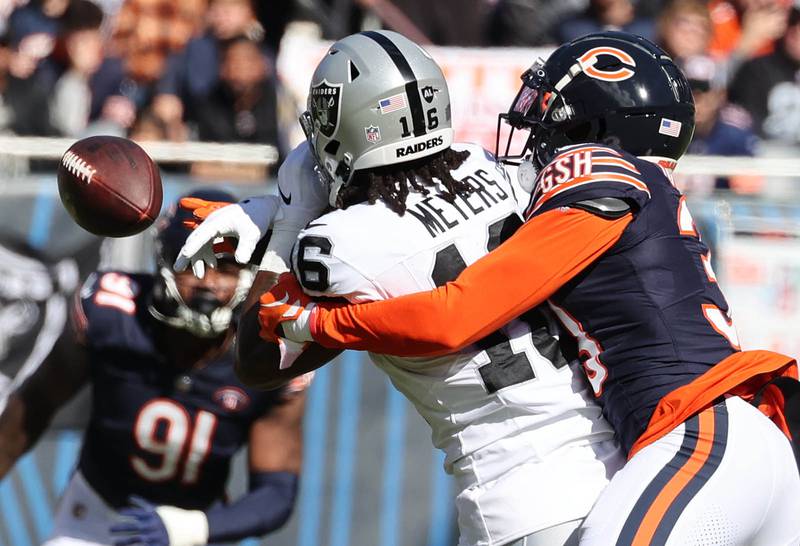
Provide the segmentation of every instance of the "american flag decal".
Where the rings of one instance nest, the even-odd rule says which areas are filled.
[[[658,133],[677,138],[680,134],[682,124],[680,122],[672,120],[662,117]]]
[[[407,107],[407,103],[405,93],[401,93],[390,97],[379,100],[379,107],[382,114],[387,114]]]

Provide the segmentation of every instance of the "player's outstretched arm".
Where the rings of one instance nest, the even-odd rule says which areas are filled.
[[[259,269],[282,272],[286,270],[292,247],[300,230],[309,222],[320,215],[327,206],[327,194],[314,169],[314,161],[307,143],[303,142],[290,152],[278,173],[278,194],[246,199],[236,204],[218,203],[189,198],[181,200],[181,206],[193,211],[196,222],[191,226],[194,230],[180,251],[174,266],[175,270],[180,271],[191,265],[196,276],[202,277],[206,266],[215,264],[214,241],[221,237],[236,238],[235,259],[241,263],[249,262],[258,243],[271,227],[272,233]]]
[[[88,360],[85,348],[77,342],[73,329],[69,325],[57,341],[49,355],[36,370],[9,394],[7,402],[0,415],[0,480],[9,472],[19,457],[33,447],[49,424],[56,411],[75,395],[88,380]]]
[[[318,306],[313,311],[307,327],[312,338],[325,347],[358,349],[405,356],[443,354],[458,350],[482,338],[524,312],[541,303],[616,243],[631,220],[630,213],[613,221],[582,210],[562,207],[534,217],[497,249],[465,269],[456,280],[435,290],[378,302],[327,309]],[[279,315],[286,310],[279,307],[267,310],[262,306],[261,322],[274,326],[286,320]],[[273,289],[276,299],[283,290],[280,284]],[[284,323],[283,331],[292,332]]]
[[[213,202],[193,197],[182,198],[179,206],[192,211],[196,221],[185,224],[194,229],[183,245],[173,266],[176,271],[181,271],[191,265],[194,274],[200,279],[204,276],[206,266],[216,267],[215,242],[222,238],[236,238],[234,257],[240,263],[244,264],[248,263],[259,241],[265,236],[279,208],[279,200],[277,196],[264,196],[245,199],[239,203]]]
[[[285,394],[285,401],[253,424],[250,431],[248,451],[249,455],[249,492],[227,506],[211,509],[206,512],[209,528],[209,543],[237,541],[247,537],[260,536],[277,530],[287,522],[293,510],[296,498],[302,460],[302,422],[306,396],[304,384],[297,390],[288,387]]]

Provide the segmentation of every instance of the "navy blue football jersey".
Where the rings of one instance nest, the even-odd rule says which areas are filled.
[[[284,400],[287,393],[281,390],[265,392],[248,389],[235,377],[231,350],[199,369],[180,370],[165,359],[155,346],[154,333],[165,325],[153,319],[148,310],[153,284],[152,276],[105,272],[92,275],[82,288],[77,316],[82,340],[88,351],[93,399],[89,424],[85,434],[78,467],[92,487],[113,507],[125,506],[130,495],[139,495],[156,504],[167,504],[189,509],[204,509],[223,499],[232,456],[248,441],[251,424]]]
[[[645,429],[658,402],[666,394],[690,382],[739,348],[739,342],[729,316],[729,310],[711,267],[709,250],[702,241],[686,205],[685,199],[672,183],[670,171],[658,165],[612,148],[593,145],[582,145],[564,149],[539,174],[527,213],[531,217],[561,207],[582,207],[581,202],[610,197],[626,200],[633,212],[633,219],[615,245],[587,268],[557,291],[550,300],[551,307],[578,341],[580,356],[594,390],[604,407],[605,414],[627,451]]]

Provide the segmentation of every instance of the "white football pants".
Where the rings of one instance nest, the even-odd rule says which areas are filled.
[[[89,485],[79,471],[76,470],[66,490],[59,501],[55,516],[53,534],[42,546],[104,546],[112,544],[112,538],[109,529],[117,517],[117,512],[107,505],[102,499]]]
[[[738,397],[732,397],[698,414],[634,455],[612,479],[585,521],[581,535],[581,546],[642,545],[689,546],[732,545],[783,546],[800,544],[800,476],[789,440],[773,423],[756,408]]]

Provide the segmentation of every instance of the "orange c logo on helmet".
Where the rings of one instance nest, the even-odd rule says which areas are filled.
[[[636,66],[634,59],[627,53],[619,49],[611,47],[596,47],[588,51],[581,56],[578,61],[584,73],[593,78],[606,81],[622,81],[633,76],[635,72],[632,68]],[[627,66],[611,70],[601,70],[595,67],[598,60],[601,55],[606,55],[614,57]]]

